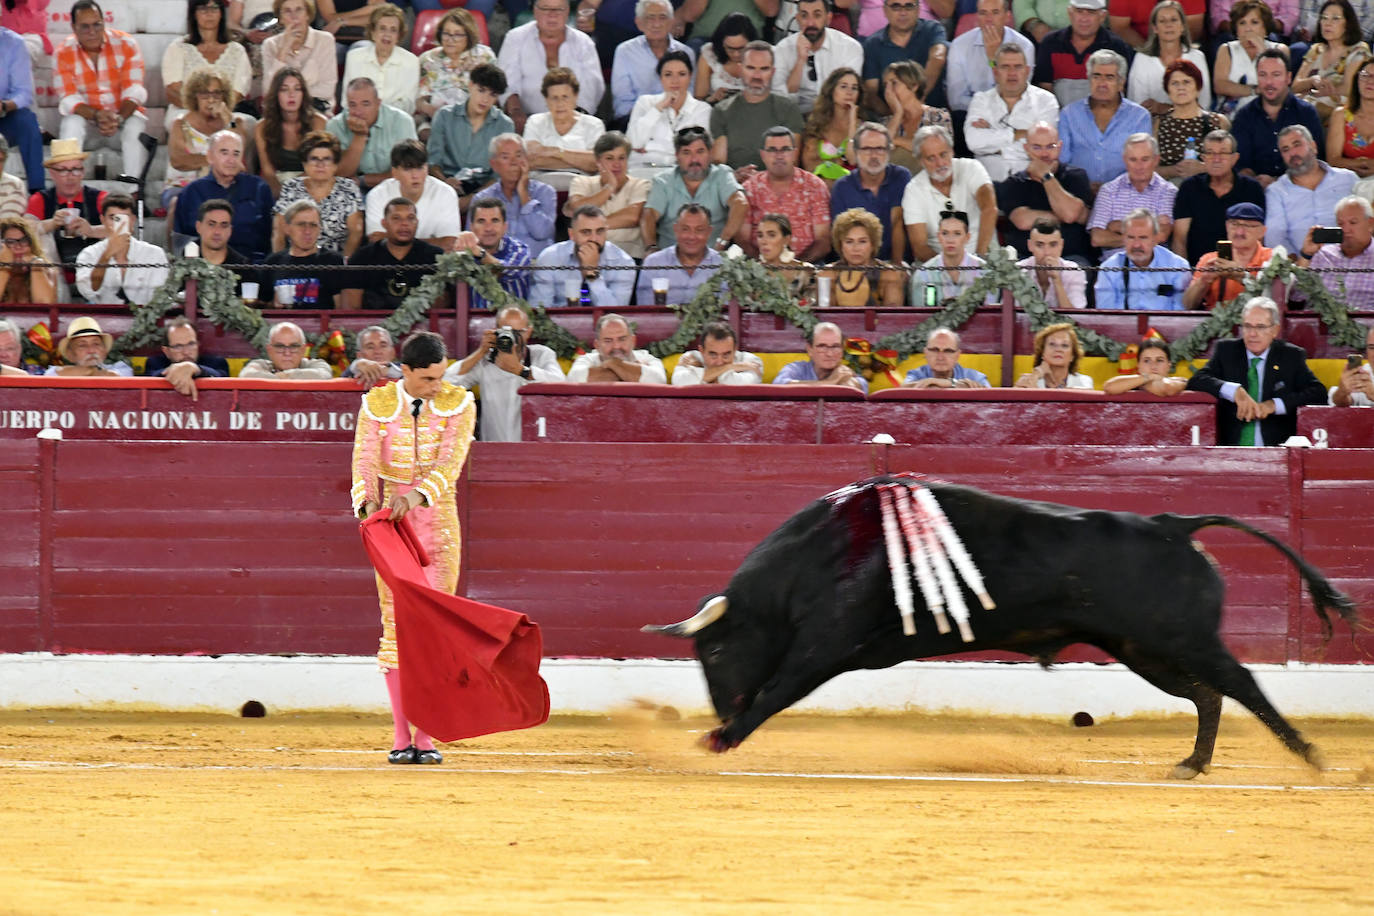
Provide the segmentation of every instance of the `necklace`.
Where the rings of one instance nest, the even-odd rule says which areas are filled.
[[[854,293],[858,291],[869,281],[865,271],[861,270],[842,270],[837,273],[836,282],[837,286],[842,292],[849,293]],[[844,280],[845,273],[858,274],[858,281],[852,286],[846,286]]]

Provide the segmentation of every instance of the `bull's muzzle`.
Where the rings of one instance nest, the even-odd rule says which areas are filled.
[[[654,633],[685,638],[693,635],[721,618],[726,611],[728,602],[724,595],[718,595],[708,600],[694,616],[686,620],[668,625],[647,625],[640,628],[643,633]]]

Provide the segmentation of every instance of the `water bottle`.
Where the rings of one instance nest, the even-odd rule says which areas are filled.
[[[579,287],[579,297],[578,304],[583,307],[589,307],[593,304],[588,283],[584,282]]]
[[[1200,158],[1198,149],[1197,138],[1191,136],[1187,138],[1185,150],[1183,155],[1183,159],[1196,161]]]
[[[925,306],[929,308],[938,308],[940,303],[939,291],[935,285],[927,282],[924,289]]]

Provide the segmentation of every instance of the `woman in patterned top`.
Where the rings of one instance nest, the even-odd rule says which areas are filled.
[[[1323,124],[1328,124],[1334,110],[1343,105],[1354,92],[1354,78],[1357,67],[1371,56],[1370,46],[1361,39],[1359,19],[1348,0],[1328,0],[1320,7],[1318,24],[1322,40],[1313,42],[1292,85],[1293,94],[1305,95],[1316,107]]]
[[[282,214],[295,201],[309,198],[319,207],[322,229],[319,241],[320,248],[340,253],[346,258],[351,257],[362,241],[364,225],[362,196],[356,182],[351,179],[337,177],[337,169],[342,150],[338,139],[326,131],[316,131],[307,135],[298,148],[305,170],[303,176],[286,181],[274,209],[273,250],[283,249],[285,240],[285,224]]]
[[[425,127],[439,110],[447,105],[464,103],[467,99],[472,69],[483,63],[495,63],[496,57],[491,48],[480,43],[475,20],[467,10],[459,8],[447,12],[438,23],[436,35],[439,45],[424,52],[419,56],[420,74],[419,95],[415,103],[417,124]]]
[[[1187,178],[1204,170],[1202,162],[1202,140],[1211,130],[1229,130],[1229,120],[1222,114],[1203,110],[1199,96],[1204,84],[1203,72],[1192,62],[1187,60],[1176,60],[1166,68],[1162,81],[1172,103],[1172,109],[1159,119],[1156,133],[1160,151],[1160,164],[1157,170],[1162,177],[1176,181]]]

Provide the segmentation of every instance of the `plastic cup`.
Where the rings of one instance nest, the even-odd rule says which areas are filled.
[[[255,282],[243,282],[241,285],[242,296],[245,301],[257,301],[259,294],[259,284]]]

